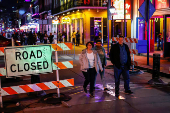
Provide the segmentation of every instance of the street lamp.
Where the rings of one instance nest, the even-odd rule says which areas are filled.
[[[114,13],[115,11],[115,6],[114,8],[113,3],[112,1],[112,5],[109,9],[111,13]]]

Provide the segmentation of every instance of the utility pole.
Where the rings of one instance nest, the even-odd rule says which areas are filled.
[[[147,65],[149,65],[149,0],[146,0],[145,4],[146,2],[146,10],[144,11],[146,11],[145,15],[146,13],[146,18],[147,22],[146,20],[147,24]]]
[[[107,53],[109,56],[109,50],[110,42],[109,44],[110,40],[108,39],[110,39],[110,35],[109,30],[110,27],[109,27],[110,13],[110,9],[109,11],[111,4],[111,0],[108,0],[107,7],[107,44],[108,42],[107,49]]]
[[[126,7],[125,0],[124,1],[124,37],[126,37]]]

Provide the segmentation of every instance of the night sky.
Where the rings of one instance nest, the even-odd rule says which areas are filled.
[[[2,6],[6,8],[7,10],[5,11],[9,12],[12,12],[12,6],[13,8],[14,6],[16,11],[17,0],[2,0],[1,4],[0,2],[1,6]]]

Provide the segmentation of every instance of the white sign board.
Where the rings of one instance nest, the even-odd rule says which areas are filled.
[[[52,72],[52,64],[53,66],[52,58],[51,45],[41,45],[37,46],[29,46],[17,47],[5,48],[5,59],[6,69],[7,77],[14,76],[23,75],[38,74],[43,73]]]

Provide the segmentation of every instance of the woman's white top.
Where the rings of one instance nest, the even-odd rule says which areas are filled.
[[[89,62],[89,68],[93,68],[94,66],[94,56],[93,52],[91,53],[87,53],[87,57]]]

